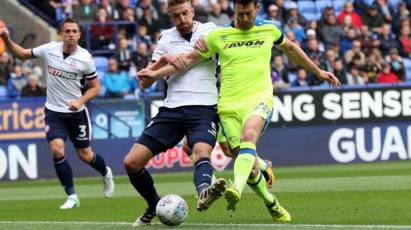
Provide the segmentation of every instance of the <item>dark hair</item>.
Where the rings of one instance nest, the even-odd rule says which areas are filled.
[[[167,0],[167,3],[168,7],[171,6],[173,6],[181,4],[188,2],[191,4],[191,0]]]
[[[60,25],[60,31],[63,31],[64,25],[64,24],[69,23],[73,23],[77,24],[77,25],[80,31],[81,29],[81,27],[78,21],[74,19],[70,18],[67,18],[63,20]]]
[[[257,0],[234,0],[234,5],[236,4],[247,5],[251,3],[254,3],[256,5],[258,4]]]

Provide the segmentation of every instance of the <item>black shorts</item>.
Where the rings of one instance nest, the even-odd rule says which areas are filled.
[[[218,118],[216,106],[181,106],[183,107],[171,108],[161,107],[158,113],[151,121],[144,130],[136,142],[146,146],[155,155],[172,148],[180,142],[184,136],[187,136],[188,146],[192,149],[194,145],[199,142],[204,142],[214,147],[216,142]]]
[[[50,142],[55,139],[61,139],[66,140],[68,135],[71,141],[76,149],[81,148],[86,148],[90,146],[91,133],[90,128],[90,120],[88,114],[87,109],[84,109],[83,111],[71,113],[66,113],[56,112],[45,108],[45,129],[48,142]]]

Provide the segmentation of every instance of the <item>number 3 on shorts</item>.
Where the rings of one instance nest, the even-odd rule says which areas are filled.
[[[86,125],[79,125],[79,128],[80,132],[78,136],[78,137],[82,138],[86,136],[87,132],[86,134]]]

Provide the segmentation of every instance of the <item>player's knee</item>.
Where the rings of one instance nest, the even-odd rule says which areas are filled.
[[[258,137],[258,136],[257,132],[253,129],[247,129],[245,130],[244,130],[240,138],[240,141],[243,142],[256,142],[256,141]]]
[[[59,158],[64,156],[64,147],[60,145],[55,145],[51,146],[51,151],[54,158]]]
[[[90,148],[89,150],[88,148],[86,149],[78,149],[76,150],[77,154],[82,161],[86,163],[90,163],[92,161],[93,157],[93,153]]]
[[[136,172],[140,170],[145,166],[141,164],[138,161],[134,160],[130,154],[127,154],[123,161],[124,165],[124,166],[127,172]]]
[[[192,157],[194,162],[197,162],[199,159],[204,158],[209,158],[210,156],[210,154],[208,152],[204,151],[202,152],[193,152]]]
[[[250,173],[249,179],[253,179],[257,177],[259,173],[260,170],[259,167],[253,166],[253,167]]]

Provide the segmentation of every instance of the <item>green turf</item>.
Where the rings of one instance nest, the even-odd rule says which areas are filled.
[[[307,229],[391,229],[398,225],[403,229],[411,228],[411,161],[396,162],[298,167],[275,168],[277,178],[274,191],[282,204],[288,209],[292,216],[292,223],[288,225],[274,225],[263,204],[248,188],[244,191],[238,210],[231,218],[225,210],[225,199],[218,200],[206,213],[200,213],[195,210],[195,191],[192,181],[192,173],[155,174],[154,178],[160,194],[175,193],[183,196],[189,205],[190,213],[186,224],[178,228],[185,229]],[[145,203],[132,188],[126,177],[116,177],[117,191],[112,199],[102,199],[101,178],[77,178],[75,182],[81,201],[81,208],[62,211],[57,208],[65,201],[65,195],[56,180],[47,180],[16,182],[0,182],[0,229],[133,229],[129,226],[145,208]],[[168,229],[170,228],[157,224],[143,229]],[[217,175],[232,178],[232,171],[226,171]]]

